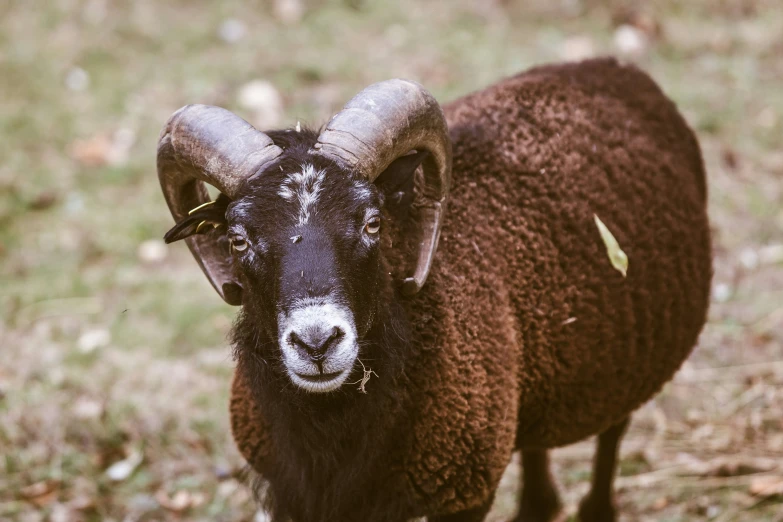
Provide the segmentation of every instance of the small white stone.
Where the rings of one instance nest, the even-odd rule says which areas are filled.
[[[81,353],[90,353],[100,348],[107,346],[111,341],[111,335],[108,329],[101,328],[96,328],[85,331],[79,338],[77,342],[77,347]]]
[[[155,239],[151,239],[143,242],[139,245],[137,253],[139,259],[145,263],[158,263],[166,259],[168,252],[168,246],[161,240]]]
[[[646,51],[649,45],[648,39],[644,32],[633,26],[629,25],[621,25],[616,30],[614,36],[614,45],[620,53],[629,56],[640,56]]]
[[[732,293],[731,287],[725,283],[716,283],[713,287],[712,296],[714,302],[721,303],[727,302],[730,298]]]
[[[220,482],[217,488],[216,492],[218,497],[223,498],[227,498],[233,495],[235,491],[239,488],[239,484],[233,480],[225,480],[227,481]]]
[[[253,112],[253,123],[260,128],[266,128],[278,125],[282,118],[283,114],[283,103],[282,98],[277,90],[270,82],[263,80],[254,80],[242,86],[238,93],[238,104],[244,108]]]
[[[65,80],[65,84],[68,89],[72,91],[78,92],[86,90],[89,86],[90,82],[90,78],[87,72],[83,69],[78,67],[73,67],[67,74]]]
[[[95,419],[101,416],[104,410],[103,405],[100,401],[84,397],[80,397],[73,405],[72,410],[74,416],[80,419]]]
[[[720,506],[713,504],[709,506],[708,507],[706,511],[706,516],[708,520],[711,520],[719,516],[721,512],[721,510]]]
[[[272,101],[276,101],[279,97],[277,90],[271,83],[265,80],[254,80],[247,83],[240,88],[238,95],[238,102],[244,109],[255,110],[265,108]]]
[[[758,267],[759,263],[759,256],[755,249],[747,247],[740,252],[739,256],[739,260],[741,264],[745,269],[749,270],[753,270]]]
[[[274,0],[273,11],[276,18],[285,24],[294,24],[299,22],[304,15],[304,6],[301,0]]]
[[[111,481],[122,481],[130,477],[143,460],[143,456],[141,452],[137,451],[132,451],[125,459],[114,463],[106,470],[106,474]]]
[[[230,18],[232,19],[227,19],[222,22],[219,27],[218,32],[219,37],[224,41],[231,44],[236,43],[244,37],[246,33],[246,26],[241,20]]]
[[[570,61],[579,61],[594,57],[596,55],[595,46],[592,39],[587,36],[576,36],[568,38],[564,41],[561,47],[560,54],[563,60]]]

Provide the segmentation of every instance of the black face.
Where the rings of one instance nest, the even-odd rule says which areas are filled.
[[[245,292],[258,321],[269,337],[277,339],[286,370],[293,383],[308,391],[323,392],[338,388],[349,375],[358,354],[358,343],[372,323],[380,274],[380,240],[382,224],[382,195],[376,187],[364,180],[341,171],[333,166],[288,158],[268,172],[248,182],[244,195],[230,205],[227,212],[227,233],[236,265],[244,276]]]
[[[282,366],[293,384],[309,392],[329,392],[343,385],[356,364],[360,342],[372,326],[379,305],[378,298],[380,285],[388,283],[388,272],[383,269],[381,242],[388,219],[404,219],[413,197],[413,175],[427,153],[410,154],[396,160],[373,183],[309,152],[317,137],[313,132],[280,131],[267,134],[285,151],[279,161],[267,170],[248,179],[233,203],[222,197],[213,205],[195,213],[179,223],[167,235],[167,242],[195,233],[198,222],[219,223],[228,240],[237,274],[242,283],[245,314],[253,314],[253,321],[268,339],[275,339]]]

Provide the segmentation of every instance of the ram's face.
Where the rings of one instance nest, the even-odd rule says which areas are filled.
[[[380,208],[398,224],[407,223],[411,227],[395,227],[404,249],[392,252],[400,265],[394,289],[407,296],[415,295],[425,282],[435,255],[451,178],[451,143],[444,114],[434,97],[416,82],[394,79],[368,86],[348,102],[319,132],[300,128],[263,133],[224,108],[189,104],[171,115],[158,140],[157,168],[162,191],[176,223],[163,237],[167,243],[184,239],[213,287],[228,304],[244,306],[241,325],[247,327],[257,345],[237,342],[238,350],[261,350],[262,361],[275,370],[281,368],[295,385],[312,392],[328,392],[341,386],[354,368],[362,339],[372,342],[369,332],[376,312],[382,310],[378,295],[390,295],[390,274],[382,272],[381,238],[384,234]],[[209,202],[205,182],[221,192],[218,198]],[[406,219],[415,197],[415,219]],[[270,359],[273,343],[281,365]],[[404,250],[409,239],[414,248]],[[421,166],[421,176],[413,175]]]
[[[227,212],[227,235],[235,264],[244,276],[247,313],[254,313],[270,337],[277,338],[280,360],[292,383],[311,392],[328,392],[341,386],[354,368],[359,351],[359,342],[372,323],[380,271],[381,197],[377,188],[369,182],[342,172],[328,171],[306,163],[286,166],[280,171],[266,174],[250,185],[243,196],[230,205]]]

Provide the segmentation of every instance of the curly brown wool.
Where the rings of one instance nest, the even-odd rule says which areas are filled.
[[[583,521],[613,520],[615,514],[605,477],[613,472],[616,447],[629,415],[669,381],[695,345],[706,318],[712,269],[704,168],[698,143],[676,108],[649,77],[635,67],[606,59],[538,67],[444,106],[453,145],[453,183],[438,253],[428,282],[416,297],[403,301],[415,349],[394,386],[399,386],[398,405],[378,429],[394,429],[395,437],[383,437],[383,468],[372,473],[385,477],[382,492],[367,493],[411,507],[406,516],[430,515],[430,521],[482,521],[513,452],[522,449],[526,481],[519,521],[553,520],[560,505],[547,470],[545,450],[601,433],[593,488],[579,509]],[[244,457],[263,475],[276,455],[263,405],[255,401],[241,370],[234,379],[231,411],[234,436]],[[594,222],[595,214],[607,225],[631,260],[626,279],[612,267]],[[403,253],[388,250],[389,266],[402,266]],[[375,386],[390,386],[380,376]]]

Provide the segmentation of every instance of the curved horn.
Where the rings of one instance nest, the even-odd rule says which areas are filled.
[[[394,79],[371,85],[354,97],[327,125],[319,137],[314,152],[353,169],[372,181],[395,159],[413,149],[427,150],[430,154],[423,164],[424,185],[420,190],[423,201],[421,207],[421,231],[417,264],[413,276],[404,280],[402,290],[407,296],[417,293],[426,281],[436,251],[451,180],[451,143],[445,118],[440,106],[433,96],[418,83],[400,79]]]
[[[163,128],[158,142],[157,161],[158,176],[165,199],[176,222],[186,217],[190,210],[210,200],[204,182],[211,184],[231,199],[235,197],[239,187],[244,179],[262,170],[282,153],[269,137],[229,111],[218,107],[202,105],[189,105],[180,109],[171,116]],[[233,274],[232,265],[228,248],[206,235],[197,235],[185,238],[190,250],[215,289],[226,302],[233,305],[241,305],[241,287]]]

